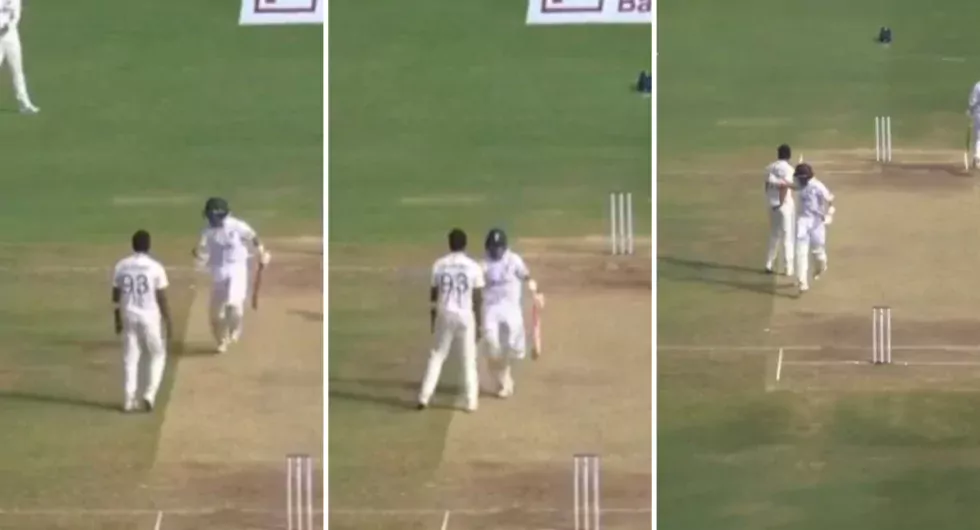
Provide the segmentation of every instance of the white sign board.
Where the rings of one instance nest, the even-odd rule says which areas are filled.
[[[585,24],[608,23],[631,23],[652,24],[651,10],[655,9],[654,0],[528,0],[529,4],[526,24]]]
[[[239,25],[272,25],[295,24],[324,24],[324,5],[327,0],[241,0],[242,4]]]

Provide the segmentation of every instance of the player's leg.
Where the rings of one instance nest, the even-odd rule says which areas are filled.
[[[822,274],[826,272],[828,264],[828,258],[826,250],[826,228],[823,222],[818,222],[811,231],[809,241],[812,253],[816,262],[816,269],[814,275],[814,279],[818,279]]]
[[[229,292],[230,280],[227,278],[217,278],[213,281],[210,301],[209,314],[210,324],[212,335],[218,346],[218,351],[223,353],[227,348],[230,341],[229,336],[229,331],[226,320],[226,313],[229,297]]]
[[[476,322],[471,319],[467,322],[465,321],[455,328],[455,337],[460,341],[461,364],[464,386],[467,412],[473,412],[477,411],[479,392],[479,376],[477,364]]]
[[[243,328],[245,302],[247,297],[248,285],[248,276],[247,269],[243,269],[232,274],[229,281],[228,294],[228,298],[225,311],[225,320],[228,331],[228,338],[233,343],[240,340]]]
[[[785,274],[790,277],[794,276],[795,260],[794,246],[795,240],[795,234],[794,227],[795,213],[794,208],[789,205],[784,205],[780,210],[780,220],[783,249],[783,254],[785,265]]]
[[[502,389],[502,383],[500,377],[502,368],[504,364],[504,349],[501,343],[501,331],[503,320],[503,313],[498,306],[485,307],[483,330],[483,346],[485,357],[487,361],[488,370],[494,382],[495,387],[493,391],[499,393]]]
[[[778,252],[779,243],[782,236],[781,229],[781,215],[779,211],[771,208],[769,210],[770,230],[767,255],[765,268],[767,272],[772,272]]]
[[[524,326],[523,313],[521,307],[514,307],[507,313],[504,325],[504,333],[502,340],[504,347],[503,365],[501,369],[501,389],[500,397],[508,397],[514,395],[515,385],[513,375],[513,363],[524,359],[526,355],[526,330]]]
[[[22,50],[19,35],[15,33],[6,35],[7,59],[9,62],[15,94],[19,107],[22,112],[32,113],[38,110],[32,103],[28,94],[25,75],[23,69]]]
[[[166,362],[166,352],[160,322],[154,321],[144,323],[141,328],[143,341],[150,359],[148,365],[146,386],[143,396],[143,402],[148,410],[153,410],[157,394],[162,383]]]
[[[974,114],[972,117],[972,123],[973,125],[972,130],[973,134],[972,138],[973,142],[973,163],[975,167],[980,167],[980,115]]]
[[[805,217],[796,219],[796,242],[795,246],[796,268],[798,283],[800,290],[804,291],[808,290],[809,270],[809,252],[810,230],[812,223],[812,219]]]
[[[425,374],[422,383],[418,398],[419,408],[425,408],[429,403],[438,383],[443,365],[451,348],[453,341],[455,323],[440,316],[436,322],[434,334],[434,343],[430,353]]]
[[[138,330],[136,324],[128,321],[124,321],[123,326],[123,330],[121,335],[123,350],[124,384],[124,411],[133,411],[137,409],[137,405],[136,394],[138,389],[140,352],[140,343]]]

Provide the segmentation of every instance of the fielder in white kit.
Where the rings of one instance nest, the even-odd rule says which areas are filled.
[[[481,335],[476,323],[481,322],[482,292],[485,284],[483,270],[477,262],[465,254],[467,236],[461,229],[453,229],[448,236],[450,253],[438,259],[433,265],[430,288],[430,330],[435,338],[418,398],[418,409],[423,410],[428,406],[439,380],[443,365],[454,343],[460,349],[467,412],[477,411],[479,392],[479,378],[477,364],[477,342]]]
[[[783,144],[777,148],[777,160],[766,167],[765,194],[769,211],[770,227],[770,232],[765,270],[769,274],[773,273],[780,243],[783,249],[784,273],[791,278],[794,274],[794,229],[795,205],[792,192],[794,168],[789,161],[791,157],[791,149],[789,145]]]
[[[145,346],[146,352],[150,357],[145,390],[142,396],[142,403],[147,411],[152,410],[163,378],[166,361],[166,351],[161,323],[165,328],[167,337],[171,337],[171,319],[165,292],[169,284],[164,267],[149,255],[150,245],[150,234],[140,229],[132,236],[132,248],[135,253],[118,262],[114,269],[112,284],[112,300],[115,306],[114,311],[115,332],[122,337],[124,356],[124,412],[136,411],[139,407],[136,396],[138,389],[141,346]]]
[[[815,173],[810,165],[804,163],[797,166],[794,173],[799,191],[800,207],[796,228],[797,228],[796,254],[799,291],[806,292],[809,288],[809,254],[813,253],[817,266],[814,276],[815,281],[828,269],[828,259],[826,249],[826,226],[831,224],[835,209],[833,205],[834,196],[822,182],[815,178]]]
[[[21,113],[28,114],[36,114],[41,110],[33,104],[29,96],[23,66],[23,59],[22,48],[18,28],[22,13],[22,5],[21,0],[0,0],[0,66],[6,63],[10,69],[15,96]]]
[[[974,168],[980,168],[980,82],[977,82],[973,87],[969,96],[967,114],[972,120],[973,141],[972,162]]]
[[[199,264],[206,264],[211,273],[212,281],[209,316],[212,333],[219,353],[225,353],[231,344],[237,342],[242,335],[245,304],[249,287],[249,264],[250,250],[254,249],[261,266],[265,267],[271,260],[271,254],[266,251],[252,227],[240,219],[231,216],[227,202],[220,198],[209,198],[203,210],[209,226],[202,231],[198,245],[192,252]]]
[[[514,381],[511,373],[513,361],[524,360],[526,353],[526,336],[521,299],[525,282],[539,306],[543,306],[543,295],[539,293],[537,285],[523,259],[508,248],[506,235],[503,230],[495,228],[489,231],[485,243],[486,257],[482,264],[486,278],[486,288],[484,292],[483,332],[486,355],[491,373],[497,385],[496,394],[503,399],[514,394]]]

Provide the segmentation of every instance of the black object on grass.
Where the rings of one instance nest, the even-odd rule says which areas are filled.
[[[645,71],[641,71],[638,79],[636,85],[636,91],[644,93],[648,93],[648,94],[652,92],[652,75]]]
[[[880,28],[879,33],[877,38],[877,42],[881,44],[890,44],[892,41],[892,32],[891,28],[884,26]]]

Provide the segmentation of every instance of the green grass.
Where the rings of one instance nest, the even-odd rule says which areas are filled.
[[[503,226],[512,238],[604,235],[609,192],[618,189],[633,191],[637,235],[649,234],[649,125],[650,101],[630,92],[631,82],[650,62],[648,27],[526,27],[524,0],[480,0],[451,3],[429,0],[408,4],[389,0],[377,2],[335,2],[331,7],[330,223],[331,263],[397,267],[398,273],[352,274],[331,270],[330,322],[331,434],[331,504],[336,507],[432,506],[415,485],[429,477],[439,461],[450,413],[435,409],[423,418],[409,412],[429,347],[426,268],[445,250],[445,235],[455,224],[469,231],[472,252],[480,253],[485,232],[493,225]],[[456,367],[446,367],[450,383]]]
[[[8,266],[0,275],[0,423],[6,426],[0,438],[1,507],[126,507],[125,497],[134,490],[152,461],[162,414],[130,418],[116,412],[121,397],[120,351],[111,332],[108,269],[129,251],[129,236],[138,228],[148,229],[165,264],[184,267],[201,224],[200,210],[207,195],[227,196],[233,208],[268,236],[317,232],[322,214],[321,27],[239,28],[236,1],[140,3],[111,0],[97,5],[28,3],[21,28],[29,87],[43,113],[30,117],[16,115],[5,76],[0,92],[0,135],[5,139],[1,179],[6,199],[0,213],[0,261]],[[182,320],[189,306],[188,275],[172,274],[174,307]],[[105,272],[45,272],[37,267],[104,266]],[[152,199],[147,203],[126,205],[126,199]],[[169,367],[171,378],[180,356],[173,356]]]
[[[658,211],[660,255],[658,290],[660,344],[766,345],[765,332],[774,311],[773,281],[760,275],[767,229],[758,187],[732,174],[764,168],[780,142],[788,142],[799,150],[872,148],[874,115],[892,115],[896,147],[962,149],[965,104],[980,58],[976,56],[969,2],[953,0],[926,3],[898,0],[805,3],[752,0],[745,2],[665,3],[659,12],[659,148]],[[763,392],[761,357],[730,355],[709,362],[704,354],[660,352],[659,477],[660,526],[675,529],[962,528],[978,516],[971,499],[979,491],[975,461],[964,459],[976,442],[976,429],[960,417],[976,405],[976,396],[935,393],[867,393],[817,396]],[[887,49],[872,43],[880,25],[892,26],[896,43]]]

